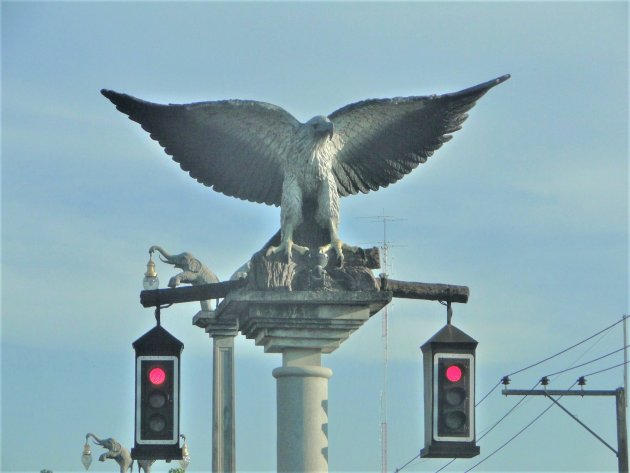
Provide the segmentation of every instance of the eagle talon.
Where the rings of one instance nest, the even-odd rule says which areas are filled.
[[[273,254],[276,254],[284,252],[287,257],[287,262],[291,262],[292,252],[293,249],[301,255],[305,255],[309,250],[308,248],[300,245],[294,244],[292,240],[284,240],[278,247],[271,246],[267,249],[266,254],[267,258]]]
[[[352,247],[343,243],[338,239],[330,243],[319,248],[319,252],[324,254],[328,252],[332,247],[337,255],[337,267],[342,267],[344,260],[343,252],[343,248],[353,249],[356,247]]]

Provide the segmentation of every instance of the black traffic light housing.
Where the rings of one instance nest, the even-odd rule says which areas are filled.
[[[478,343],[465,333],[449,323],[439,331],[421,347],[423,353],[425,446],[421,453],[421,457],[436,458],[470,458],[479,454],[481,449],[476,445],[475,430],[475,350]]]
[[[131,454],[133,460],[182,460],[182,450],[179,445],[180,371],[180,356],[184,345],[159,324],[132,344],[136,354],[135,423],[135,439]]]

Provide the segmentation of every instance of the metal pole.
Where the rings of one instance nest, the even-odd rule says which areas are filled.
[[[629,317],[626,313],[623,316],[623,322],[624,352],[623,350],[624,356],[624,389],[627,394],[628,390],[628,378],[627,374],[628,368],[627,363],[628,365],[627,348],[628,343],[627,336],[627,318]],[[626,407],[628,406],[627,401],[627,395],[626,398]]]
[[[628,473],[628,451],[627,436],[626,413],[626,399],[625,390],[619,387],[616,391],[616,403],[617,425],[617,434],[618,446],[617,450],[618,462],[618,469],[619,473]]]

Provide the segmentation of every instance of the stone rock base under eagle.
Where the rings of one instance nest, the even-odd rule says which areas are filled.
[[[299,240],[311,249],[307,254],[294,253],[289,262],[284,254],[276,254],[266,255],[268,248],[280,243],[280,231],[267,242],[263,248],[251,257],[247,287],[252,290],[281,289],[292,291],[312,290],[339,291],[380,291],[380,280],[374,276],[372,269],[380,269],[378,248],[363,249],[356,247],[345,249],[343,264],[339,265],[338,255],[334,249],[330,249],[327,253],[320,253],[311,246],[318,243],[308,238]]]

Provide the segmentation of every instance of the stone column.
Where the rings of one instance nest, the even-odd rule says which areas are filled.
[[[200,311],[193,319],[193,324],[203,328],[213,338],[213,392],[212,401],[213,411],[212,434],[212,473],[235,473],[236,469],[235,426],[235,387],[234,364],[234,338],[238,332],[238,322],[234,320],[218,320],[215,311]]]
[[[277,471],[290,473],[297,472],[328,472],[328,440],[327,436],[328,424],[327,406],[328,402],[328,380],[332,375],[332,370],[321,366],[321,351],[317,349],[291,349],[283,352],[283,366],[274,370],[273,375],[277,380]]]
[[[283,366],[275,369],[273,375],[277,381],[277,470],[284,473],[328,473],[328,379],[333,375],[331,370],[321,366],[321,354],[331,353],[369,318],[391,300],[391,293],[376,291],[255,291],[239,290],[229,293],[217,310],[217,320],[237,320],[240,331],[248,338],[252,339],[268,353],[282,353]]]
[[[235,466],[235,416],[234,401],[235,397],[234,378],[234,336],[213,336],[213,416],[212,469],[213,473],[232,473],[236,471]]]

